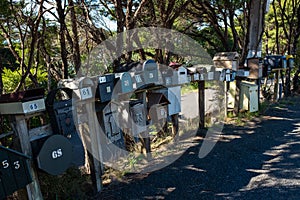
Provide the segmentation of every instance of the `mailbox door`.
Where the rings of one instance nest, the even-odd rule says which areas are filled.
[[[116,106],[111,106],[113,105],[109,104],[103,109],[102,113],[103,115],[102,121],[103,119],[103,125],[104,131],[106,135],[107,139],[107,145],[112,144],[116,145],[121,148],[125,148],[124,145],[124,140],[121,129],[118,126],[118,122],[115,120],[118,120],[118,111]]]
[[[48,173],[52,175],[59,175],[63,173],[63,172],[71,166],[72,159],[72,145],[69,140],[65,137],[60,135],[54,135],[47,138],[47,139],[43,144],[41,149],[37,157],[37,159],[38,167]]]
[[[146,113],[144,104],[138,103],[140,104],[133,105],[130,109],[131,116],[133,120],[133,128],[132,126],[134,136],[138,136],[138,134],[139,134],[146,131],[147,130],[146,123]]]
[[[259,108],[258,101],[258,88],[255,86],[251,87],[249,89],[249,108],[250,106],[249,110],[250,112],[254,112],[258,111],[258,106]]]
[[[168,99],[170,102],[170,104],[168,106],[168,115],[172,115],[177,114],[181,112],[181,87],[179,86],[175,86],[177,87],[172,87],[168,88]]]
[[[128,93],[133,91],[133,84],[132,79],[130,73],[126,72],[120,74],[116,74],[116,77],[118,80],[116,85],[115,88],[117,87],[117,91],[121,93]]]

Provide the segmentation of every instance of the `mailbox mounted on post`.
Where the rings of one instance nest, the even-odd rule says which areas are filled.
[[[92,89],[93,85],[94,87],[94,83],[90,78],[82,77],[81,78],[75,79],[63,79],[58,83],[58,87],[61,88],[69,88],[73,90],[73,92],[79,100],[86,100],[94,97]]]
[[[168,86],[173,84],[173,74],[174,76],[173,71],[174,71],[173,69],[169,67],[167,67],[160,69],[160,71],[162,76],[163,82],[164,85]]]
[[[114,83],[115,75],[113,74],[106,74],[98,77],[98,85],[96,93],[96,97],[99,98],[100,102],[107,102],[111,100],[114,87]]]
[[[176,84],[180,84],[180,85],[184,84],[189,83],[188,77],[188,73],[186,68],[182,66],[181,66],[176,70],[174,70],[175,75],[174,76],[175,80],[173,82]]]
[[[72,145],[69,140],[65,137],[61,135],[54,135],[47,137],[31,142],[32,147],[33,151],[33,155],[35,156],[39,169],[40,169],[52,175],[59,175],[66,171],[71,165],[72,161]]]
[[[291,69],[294,68],[294,59],[293,55],[287,55],[286,57],[288,69],[289,68]]]
[[[258,79],[262,77],[263,75],[262,60],[259,58],[248,58],[247,61],[247,67],[249,70],[249,74],[248,78],[253,79]]]
[[[46,103],[47,110],[49,114],[50,118],[50,122],[52,127],[53,133],[56,134],[62,135],[68,138],[71,143],[73,148],[72,151],[72,164],[76,166],[80,166],[84,165],[85,161],[85,156],[83,144],[81,139],[76,129],[74,121],[73,110],[74,108],[72,104],[72,97],[73,91],[68,88],[61,88],[54,90],[50,91],[47,96]],[[58,95],[65,97],[57,100]]]
[[[36,89],[34,89],[18,92],[7,94],[1,95],[0,100],[0,114],[29,114],[37,112],[44,111],[45,110],[44,93],[44,89],[40,88]]]
[[[147,95],[148,101],[147,108],[148,106],[149,113],[151,120],[155,123],[163,120],[164,122],[167,118],[168,110],[168,104],[170,104],[169,100],[168,100],[164,94],[160,93],[148,93]]]
[[[281,69],[283,69],[285,66],[284,62],[283,57],[282,55],[269,55],[265,57],[265,65],[270,66],[272,70]]]
[[[169,116],[180,113],[181,111],[181,86],[171,86],[173,87],[163,88],[153,92],[156,92],[161,93],[166,97],[169,102],[168,107],[168,116]]]
[[[29,157],[14,150],[6,148],[0,145],[0,199],[4,199],[7,196],[22,188],[23,188],[27,185],[32,182],[32,176],[31,176],[28,163]]]
[[[153,60],[146,60],[143,64],[144,77],[145,83],[145,84],[149,84],[154,83],[155,85],[158,81],[158,68],[157,63]]]
[[[117,73],[115,74],[116,82],[114,89],[115,89],[117,93],[129,93],[133,91],[133,83],[132,78],[129,72],[125,72],[121,73]]]
[[[119,120],[118,115],[119,103],[118,103],[114,101],[110,101],[108,104],[96,103],[96,110],[99,123],[105,135],[102,140],[102,145],[105,145],[109,147],[112,143],[113,144],[123,149],[125,148],[124,140],[121,129],[117,124],[121,124],[117,121]]]
[[[139,133],[145,132],[147,129],[146,122],[147,120],[145,107],[142,100],[132,100],[128,101],[124,101],[121,103],[119,115],[120,115],[119,119],[120,127],[123,128],[128,128],[132,130],[132,132],[133,136],[137,137]]]
[[[218,52],[220,53],[216,53],[213,59],[214,65],[217,68],[223,68],[230,69],[236,71],[237,71],[239,62],[239,54],[236,52]]]

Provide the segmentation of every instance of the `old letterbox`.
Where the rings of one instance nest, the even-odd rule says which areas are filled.
[[[106,74],[98,77],[98,87],[96,93],[96,97],[98,97],[101,102],[107,102],[111,100],[114,87],[114,83],[115,75],[113,74]]]
[[[171,86],[173,87],[163,88],[156,91],[163,94],[168,100],[169,101],[168,108],[168,114],[169,116],[180,113],[181,111],[181,86]]]
[[[0,146],[0,199],[4,199],[7,196],[22,188],[23,188],[28,184],[32,182],[32,176],[31,176],[28,163],[29,157],[14,150],[6,148],[7,147]]]
[[[143,64],[144,77],[145,83],[145,84],[149,84],[154,83],[155,85],[158,81],[158,68],[157,63],[153,60],[146,60]]]
[[[148,102],[147,106],[149,111],[149,114],[151,119],[154,123],[167,120],[168,112],[168,104],[170,104],[169,100],[167,98],[164,94],[160,93],[152,93],[152,92],[147,94]]]
[[[7,94],[1,95],[0,100],[0,114],[29,114],[37,112],[44,111],[45,110],[44,93],[44,89],[40,88],[36,88],[38,89],[34,89],[23,91]]]
[[[180,66],[176,72],[175,70],[176,75],[173,77],[177,77],[178,78],[177,83],[180,84],[185,84],[189,82],[188,77],[187,69],[185,67],[181,66]],[[176,82],[175,80],[174,82]]]
[[[136,137],[139,134],[146,131],[147,130],[146,123],[147,119],[146,118],[146,112],[145,107],[142,100],[131,100],[129,101],[125,101],[121,102],[122,106],[120,106],[119,119],[119,124],[121,128],[128,128],[132,130],[132,134]]]
[[[36,159],[39,169],[40,169],[52,175],[59,175],[66,171],[71,165],[72,161],[72,145],[70,141],[65,137],[61,135],[51,135],[53,136],[46,137],[32,142],[32,149],[34,150],[33,153],[36,157]]]
[[[275,69],[280,69],[284,68],[284,64],[283,57],[280,55],[268,55],[270,56],[266,56],[265,60],[265,64],[268,66],[270,66],[272,70]]]
[[[253,79],[258,79],[262,77],[263,75],[263,73],[262,62],[260,58],[248,58],[247,61],[247,67],[249,70],[249,74],[248,78]]]
[[[72,104],[72,95],[73,91],[68,88],[61,88],[54,90],[50,91],[46,99],[46,105],[48,113],[50,117],[50,121],[54,134],[59,134],[64,136],[68,138],[71,143],[73,148],[72,151],[72,164],[76,166],[80,166],[84,165],[85,161],[85,156],[83,144],[81,139],[76,129],[74,121],[73,110],[74,108]],[[59,98],[59,94],[60,96],[62,98]]]
[[[214,65],[217,68],[223,68],[230,69],[236,71],[237,71],[239,59],[239,54],[236,52],[218,52],[220,53],[216,53],[213,59]]]
[[[258,111],[258,90],[258,85],[251,83],[246,82],[242,82],[241,84],[240,101],[240,109],[249,110],[249,112],[254,112]]]
[[[287,55],[286,57],[288,69],[289,68],[291,69],[294,68],[294,59],[293,55]]]
[[[173,79],[174,74],[173,73],[174,70],[172,68],[168,67],[164,68],[160,70],[162,76],[163,82],[164,85],[169,86],[167,85],[172,85],[173,83],[172,79]]]
[[[129,72],[124,72],[122,73],[116,73],[115,76],[116,80],[116,84],[114,88],[115,89],[117,93],[128,93],[133,91],[133,83],[132,78]]]
[[[99,123],[105,135],[104,139],[102,140],[102,144],[110,146],[112,144],[124,149],[125,148],[124,144],[124,140],[121,129],[118,125],[120,124],[119,121],[118,112],[120,104],[113,101],[112,101],[107,104],[96,103],[96,110]]]
[[[83,77],[76,79],[63,79],[58,83],[58,87],[61,88],[68,88],[72,89],[74,94],[81,100],[86,100],[91,98],[94,97],[92,90],[92,88],[94,85],[93,81],[89,78]]]

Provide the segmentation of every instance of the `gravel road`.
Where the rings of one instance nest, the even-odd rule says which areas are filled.
[[[105,187],[98,198],[107,200],[122,199],[193,199],[274,199],[300,199],[300,97],[293,97],[284,103],[273,105],[258,119],[253,119],[244,126],[225,125],[221,138],[211,152],[204,158],[200,159],[198,156],[199,149],[203,141],[200,137],[195,137],[190,139],[193,145],[177,160],[170,165],[160,170],[146,174],[127,175],[123,182],[115,182]]]

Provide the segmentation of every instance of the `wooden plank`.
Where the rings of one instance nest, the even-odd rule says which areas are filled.
[[[9,136],[14,134],[14,133],[12,130],[11,132],[5,133],[1,133],[0,135],[0,139],[2,139]]]
[[[52,129],[50,124],[49,124],[39,127],[29,130],[29,138],[30,142],[37,140],[44,137],[52,135],[53,133]]]
[[[29,133],[27,128],[27,124],[24,115],[17,115],[13,118],[15,118],[15,128],[20,140],[21,148],[23,153],[28,156],[32,158],[32,151],[30,143]],[[41,192],[37,174],[34,168],[34,165],[32,161],[29,166],[30,171],[32,176],[33,182],[25,187],[27,188],[28,198],[30,200],[39,200],[43,199],[42,193]]]

